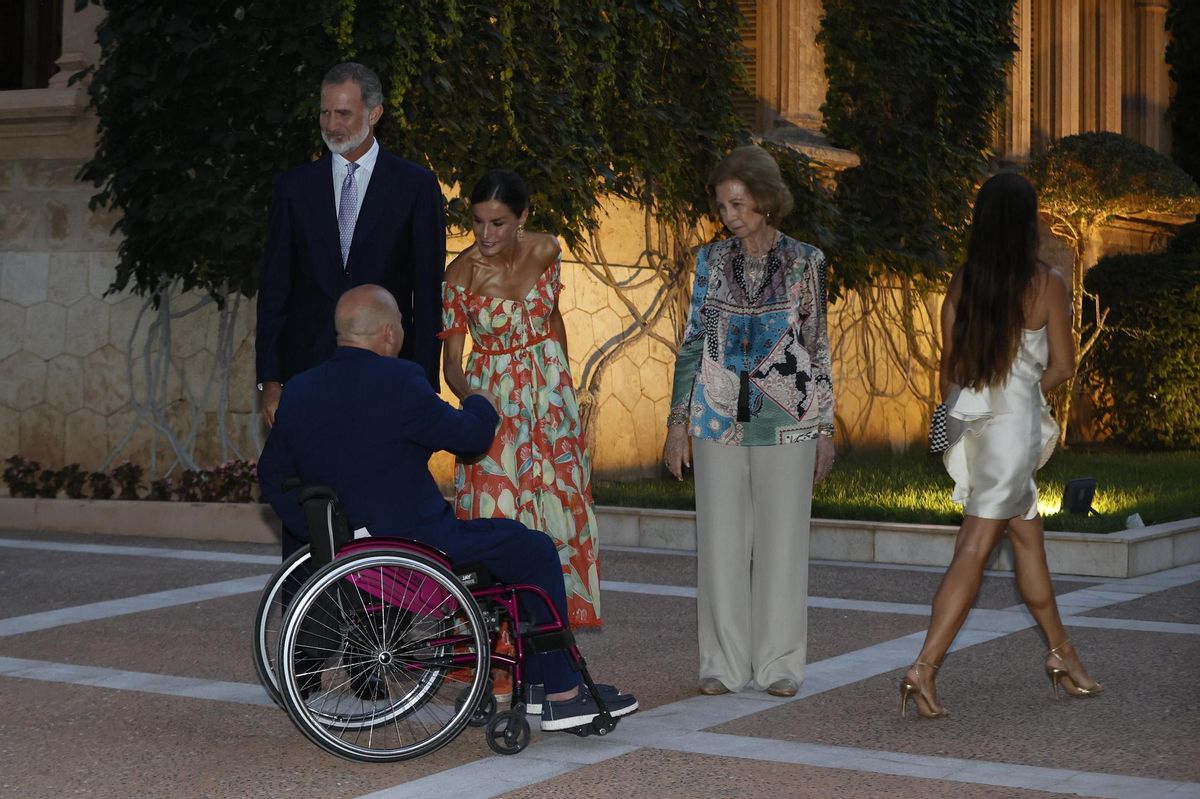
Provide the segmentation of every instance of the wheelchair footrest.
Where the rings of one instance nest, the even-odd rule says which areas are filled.
[[[592,735],[605,736],[617,726],[619,719],[610,717],[605,718],[606,713],[586,724],[560,731],[570,733],[580,737],[588,737]]]

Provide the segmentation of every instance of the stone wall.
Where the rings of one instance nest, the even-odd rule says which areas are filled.
[[[89,470],[131,459],[158,474],[177,463],[172,443],[159,424],[189,449],[198,464],[210,466],[232,457],[255,458],[266,435],[257,417],[253,348],[254,315],[251,301],[231,302],[223,313],[233,316],[233,343],[224,413],[217,348],[221,311],[203,295],[174,296],[157,312],[130,291],[106,295],[115,275],[117,240],[109,235],[113,219],[86,208],[94,189],[73,180],[82,161],[69,159],[0,161],[0,458],[15,453],[53,467],[77,462]],[[669,399],[671,352],[660,343],[642,339],[614,361],[596,397],[592,446],[598,476],[628,477],[656,471]],[[593,374],[597,343],[613,343],[635,324],[627,308],[568,253],[564,265],[564,291],[560,301],[568,331],[573,372],[580,380]],[[641,213],[614,207],[606,228],[613,269],[622,281],[645,271],[633,264],[644,247]],[[179,315],[170,321],[169,338],[147,336],[164,312]],[[444,455],[433,462],[439,478],[448,482],[452,465]],[[467,236],[450,239],[451,256],[470,242]],[[631,293],[636,302],[648,302],[653,285]],[[147,412],[148,404],[162,408],[161,420]]]
[[[63,55],[47,89],[0,93],[0,420],[0,459],[14,452],[54,466],[75,462],[91,469],[128,458],[147,465],[155,475],[175,463],[171,437],[207,466],[233,456],[255,458],[265,435],[257,416],[253,369],[253,307],[244,301],[221,312],[201,296],[171,297],[169,338],[147,338],[156,317],[141,298],[127,293],[105,296],[114,276],[117,242],[109,235],[114,217],[92,213],[86,205],[94,190],[73,179],[93,150],[95,121],[86,111],[83,90],[66,85],[68,76],[99,58],[94,33],[103,12],[98,6],[63,0]],[[1120,39],[1138,35],[1141,45],[1114,52],[1089,46],[1083,62],[1102,65],[1107,98],[1118,62],[1126,69],[1125,94],[1140,103],[1135,112],[1080,114],[1053,102],[1045,60],[1070,67],[1071,47],[1039,48],[1052,29],[1029,21],[1047,19],[1052,3],[1021,0],[1014,13],[1026,60],[1017,63],[1009,104],[1034,113],[1010,114],[1000,150],[1013,161],[1026,158],[1036,131],[1048,125],[1062,135],[1080,129],[1115,129],[1163,149],[1161,106],[1168,83],[1161,51],[1166,42],[1160,19],[1165,0],[1109,2],[1100,22],[1123,19]],[[898,449],[923,443],[933,387],[930,371],[894,347],[896,328],[885,316],[870,327],[862,319],[913,301],[920,312],[911,334],[919,351],[931,356],[940,297],[914,298],[895,288],[838,302],[829,314],[841,443],[882,443]],[[668,407],[673,355],[664,344],[646,337],[624,351],[604,375],[595,396],[591,442],[595,475],[602,479],[657,475]],[[817,127],[824,84],[810,73],[821,62],[814,37],[819,10],[786,0],[759,3],[766,34],[756,46],[760,98],[772,108],[765,132],[780,137]],[[562,302],[576,383],[590,382],[598,353],[635,330],[633,316],[615,294],[570,254],[565,261]],[[603,240],[618,283],[644,285],[629,292],[636,305],[647,307],[655,289],[641,256],[646,245],[642,214],[626,206],[612,205],[603,224]],[[1154,220],[1123,223],[1099,238],[1089,255],[1153,245],[1162,226]],[[220,383],[218,332],[223,321],[233,325],[227,386]],[[449,480],[450,458],[438,455],[432,465],[441,480]],[[1044,252],[1056,263],[1069,263],[1048,239]],[[470,242],[461,236],[449,242],[452,253]],[[671,341],[670,321],[656,332]],[[802,135],[793,146],[812,146]]]
[[[169,362],[157,358],[169,341],[146,336],[159,316],[142,298],[126,292],[105,296],[115,274],[115,241],[108,233],[113,220],[86,209],[92,189],[74,182],[79,160],[31,160],[0,162],[0,384],[0,458],[15,452],[54,467],[76,462],[89,469],[130,459],[158,474],[176,463],[171,441],[145,412],[150,384],[164,413],[159,423],[190,449],[198,463],[210,466],[232,457],[255,458],[266,435],[257,415],[253,368],[254,307],[246,300],[231,302],[225,311],[234,332],[227,393],[223,397],[217,350],[222,311],[202,296],[173,296],[166,311],[179,315],[170,323]],[[892,287],[865,297],[851,295],[830,308],[830,328],[842,444],[885,445],[897,450],[922,445],[935,385],[933,374],[908,356],[895,313],[906,300],[916,302],[914,339],[926,359],[932,359],[940,297],[913,298]],[[673,355],[667,345],[644,336],[615,359],[598,384],[590,442],[595,474],[601,480],[657,475],[671,388]],[[581,388],[591,381],[599,354],[638,328],[628,308],[570,252],[564,256],[564,289],[560,302],[568,333],[573,374]],[[602,230],[614,276],[624,285],[642,284],[628,295],[638,307],[647,308],[658,286],[640,256],[646,245],[642,216],[635,208],[610,206]],[[1146,246],[1145,224],[1126,223],[1098,240],[1096,254]],[[1042,255],[1066,268],[1070,254],[1051,238],[1044,243]],[[445,485],[451,480],[452,461],[441,454],[432,461],[435,473]],[[471,242],[467,235],[449,239],[451,256]],[[167,371],[154,380],[147,378],[147,358]],[[670,322],[663,321],[656,332],[671,341]]]

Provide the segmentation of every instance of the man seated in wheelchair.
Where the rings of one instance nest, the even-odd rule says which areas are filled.
[[[434,392],[420,366],[398,356],[404,337],[400,312],[392,295],[380,286],[364,285],[349,289],[337,302],[335,315],[338,349],[330,360],[292,379],[286,386],[257,468],[263,494],[288,528],[307,541],[307,523],[295,488],[284,490],[284,484],[298,476],[303,484],[332,487],[345,507],[350,529],[366,528],[373,535],[410,538],[441,550],[457,563],[481,562],[500,583],[537,585],[547,593],[564,621],[567,617],[564,582],[556,548],[550,536],[507,519],[458,520],[427,468],[433,451],[446,450],[469,458],[488,450],[499,419],[494,398],[480,390],[464,398],[461,409],[454,409]],[[542,730],[566,730],[588,724],[601,712],[563,650],[531,655],[526,662],[526,682],[535,692],[528,711],[533,714],[541,697]],[[605,684],[597,687],[610,716],[620,717],[638,709],[637,699]],[[538,624],[552,621],[543,602],[530,601],[528,610]]]

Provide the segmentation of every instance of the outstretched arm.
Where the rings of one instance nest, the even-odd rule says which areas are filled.
[[[1047,284],[1044,293],[1044,297],[1047,304],[1047,333],[1049,348],[1048,362],[1041,379],[1041,388],[1043,395],[1070,379],[1076,371],[1076,357],[1073,337],[1071,331],[1071,300],[1070,293],[1063,278],[1057,271],[1049,270],[1045,279]]]
[[[422,388],[414,384],[405,394],[405,402],[408,406],[400,416],[408,421],[404,433],[406,437],[423,447],[435,451],[446,450],[463,457],[474,457],[488,450],[494,438],[499,416],[494,406],[494,400],[484,391],[472,390],[463,398],[461,410],[453,408],[427,386]]]
[[[947,289],[947,293],[941,307],[941,330],[942,344],[939,365],[939,392],[941,401],[946,403],[953,381],[953,361],[954,357],[953,336],[953,331],[956,315],[956,307],[961,291],[961,271],[954,274]]]

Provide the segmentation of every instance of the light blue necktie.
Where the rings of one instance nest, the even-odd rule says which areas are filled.
[[[347,174],[342,184],[338,216],[338,221],[342,259],[344,270],[348,264],[348,256],[353,236],[357,215],[358,192],[354,174],[359,165],[353,162],[347,162]]]

